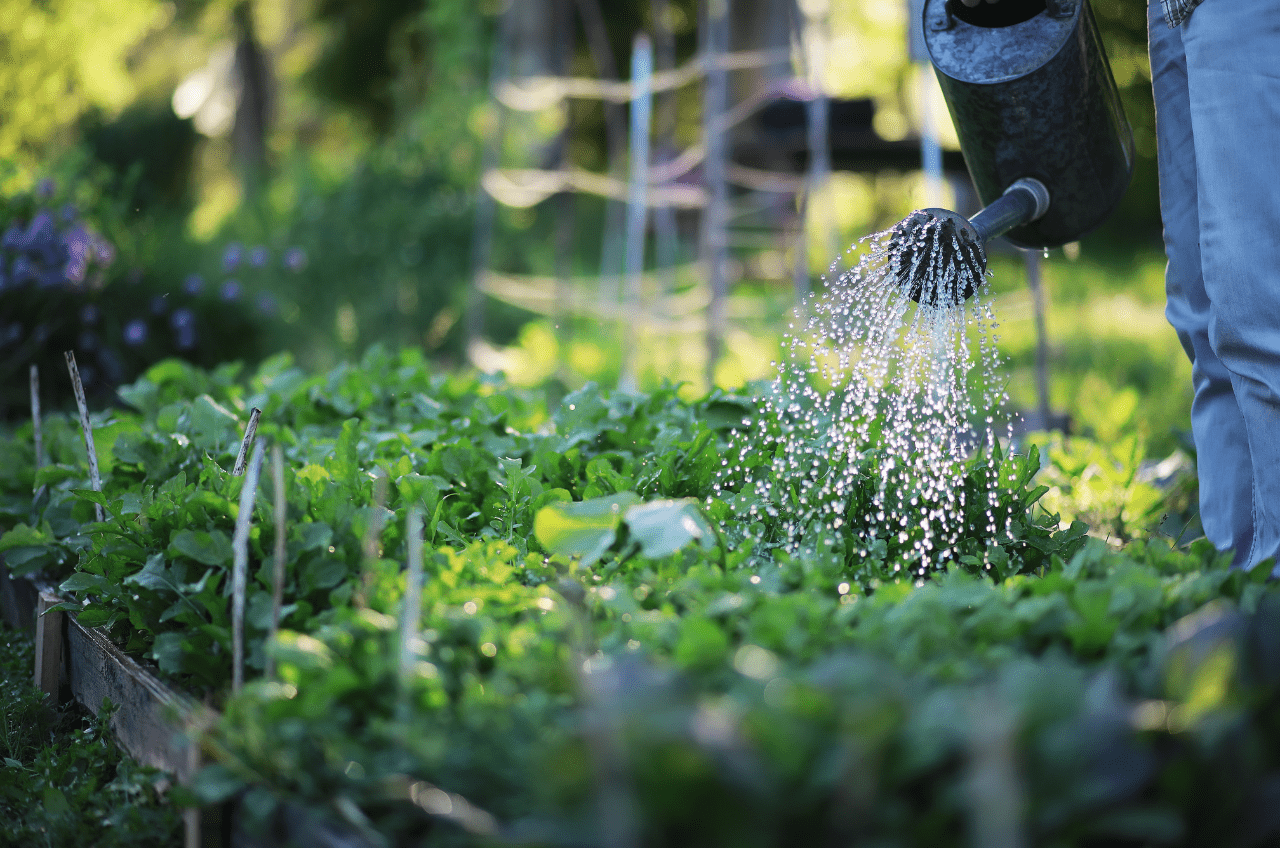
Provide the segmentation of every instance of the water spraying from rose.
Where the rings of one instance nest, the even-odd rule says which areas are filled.
[[[862,239],[857,265],[841,274],[834,270],[825,290],[809,303],[807,320],[790,330],[771,396],[751,430],[737,434],[745,450],[772,450],[766,461],[728,463],[719,479],[721,491],[743,493],[753,509],[780,519],[786,537],[760,540],[797,550],[817,524],[855,537],[858,550],[867,551],[880,541],[904,553],[895,567],[922,576],[954,559],[963,538],[996,537],[1008,531],[996,510],[999,472],[997,419],[1008,399],[999,380],[1001,360],[996,348],[996,323],[986,292],[986,249],[946,218],[919,211],[890,230]],[[984,464],[974,486],[974,457]]]

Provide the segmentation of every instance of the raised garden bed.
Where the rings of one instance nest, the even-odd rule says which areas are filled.
[[[163,684],[219,712],[199,744],[208,760],[190,786],[208,804],[235,798],[249,832],[268,845],[292,829],[315,827],[305,843],[736,845],[874,841],[890,844],[1262,844],[1277,831],[1261,801],[1279,776],[1275,716],[1280,670],[1271,635],[1280,625],[1280,593],[1259,576],[1234,572],[1207,546],[1175,551],[1159,540],[1116,551],[1035,511],[1034,457],[1007,457],[998,500],[1011,535],[967,538],[958,561],[926,580],[902,580],[904,550],[893,538],[854,544],[852,531],[814,527],[798,551],[780,546],[787,488],[769,505],[717,484],[722,466],[759,461],[771,438],[733,435],[761,413],[756,398],[722,395],[684,402],[673,388],[643,396],[584,389],[553,403],[494,384],[432,376],[419,358],[376,351],[360,365],[309,378],[277,360],[241,382],[231,368],[210,374],[167,362],[123,393],[134,409],[96,416],[102,491],[87,487],[76,422],[53,417],[43,427],[52,463],[18,482],[48,488],[31,513],[15,514],[0,544],[15,570],[56,579],[92,650],[153,663]],[[262,410],[258,438],[282,447],[281,486],[266,465],[257,494],[232,471],[251,409]],[[236,518],[252,514],[244,552],[244,688],[235,694]],[[282,566],[280,635],[270,638],[277,561]]]

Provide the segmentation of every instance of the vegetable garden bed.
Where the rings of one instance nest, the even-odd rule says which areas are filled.
[[[94,416],[102,491],[85,484],[83,441],[74,420],[53,416],[42,422],[50,463],[36,472],[29,424],[5,442],[0,546],[13,572],[56,580],[81,631],[102,633],[99,649],[143,658],[170,685],[220,712],[198,741],[208,764],[189,781],[206,804],[236,799],[247,832],[269,845],[312,825],[365,844],[756,845],[848,843],[894,845],[1263,845],[1279,831],[1271,800],[1280,785],[1280,593],[1260,574],[1234,572],[1205,544],[1178,551],[1158,540],[1116,551],[1036,510],[1035,455],[1002,458],[1000,536],[969,536],[952,566],[921,581],[902,578],[909,539],[855,543],[852,528],[812,527],[797,551],[779,544],[789,490],[783,479],[771,504],[716,484],[725,464],[762,463],[776,444],[735,434],[761,413],[757,396],[719,394],[687,402],[671,387],[649,394],[605,393],[591,386],[553,402],[490,382],[432,375],[417,355],[374,350],[362,363],[313,378],[276,359],[243,380],[232,367],[209,373],[167,361],[121,393],[133,409]],[[251,409],[262,410],[258,438],[282,448],[280,483],[266,470],[257,491],[231,471]],[[236,525],[243,496],[253,518],[245,540],[244,687],[234,693]],[[273,637],[277,561],[281,566],[279,632]]]

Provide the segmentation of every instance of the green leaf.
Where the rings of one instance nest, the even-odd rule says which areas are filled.
[[[43,486],[55,487],[66,480],[75,479],[83,479],[85,475],[81,469],[69,465],[59,464],[43,466],[34,476],[34,483],[36,487]]]
[[[220,804],[245,788],[246,784],[223,765],[216,763],[204,767],[192,777],[189,788],[204,804]]]
[[[22,576],[34,573],[58,559],[55,551],[46,547],[20,547],[10,549],[4,553],[4,562],[12,576]]]
[[[155,591],[164,591],[172,593],[181,592],[177,581],[167,567],[164,555],[158,553],[150,556],[142,569],[124,580],[125,585],[135,585]]]
[[[225,533],[219,530],[210,531],[198,530],[179,530],[172,535],[168,549],[169,554],[184,556],[202,564],[212,566],[225,565],[231,562],[233,555],[231,540]]]
[[[669,556],[691,542],[699,542],[712,537],[713,533],[692,499],[661,500],[635,506],[626,511],[625,522],[633,538],[640,544],[642,555],[654,559]]]
[[[55,786],[46,784],[42,791],[42,801],[45,813],[53,817],[62,817],[71,815],[72,809],[63,792]]]
[[[207,394],[202,394],[191,403],[188,413],[189,434],[195,446],[204,450],[213,450],[236,441],[240,436],[241,425],[235,413],[220,404]]]
[[[43,546],[53,543],[55,539],[47,524],[38,529],[24,524],[18,524],[17,526],[0,536],[0,553],[16,548],[22,547]]]
[[[83,627],[89,628],[109,626],[117,620],[121,615],[119,611],[110,609],[99,605],[91,604],[80,611],[76,616],[77,623]]]
[[[167,632],[156,635],[150,654],[162,671],[171,674],[177,674],[183,670],[183,648],[184,634],[177,632]]]
[[[313,560],[305,567],[301,576],[302,589],[306,593],[319,589],[330,589],[337,585],[348,575],[349,569],[345,561],[332,557],[322,557]]]
[[[713,621],[704,617],[690,616],[681,621],[679,635],[675,648],[675,661],[681,667],[688,670],[713,668],[723,662],[728,651],[729,641],[723,630]]]
[[[322,522],[308,522],[297,526],[296,532],[299,545],[299,551],[325,550],[330,546],[333,536],[333,531],[329,524]]]
[[[59,588],[63,592],[88,591],[101,591],[112,585],[105,577],[85,572],[76,572],[63,581]]]
[[[616,532],[625,509],[639,503],[639,497],[630,491],[577,503],[551,504],[538,511],[534,521],[534,534],[540,544],[551,553],[581,557],[584,564],[591,564],[597,561],[616,539]]]

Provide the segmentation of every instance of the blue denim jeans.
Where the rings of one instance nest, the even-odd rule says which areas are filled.
[[[1171,30],[1162,19],[1158,0],[1149,3],[1149,45],[1156,110],[1160,196],[1166,254],[1167,316],[1192,362],[1194,390],[1191,423],[1198,459],[1201,519],[1207,538],[1221,550],[1234,550],[1234,565],[1250,568],[1280,551],[1280,3],[1275,0],[1205,0],[1182,26]]]

